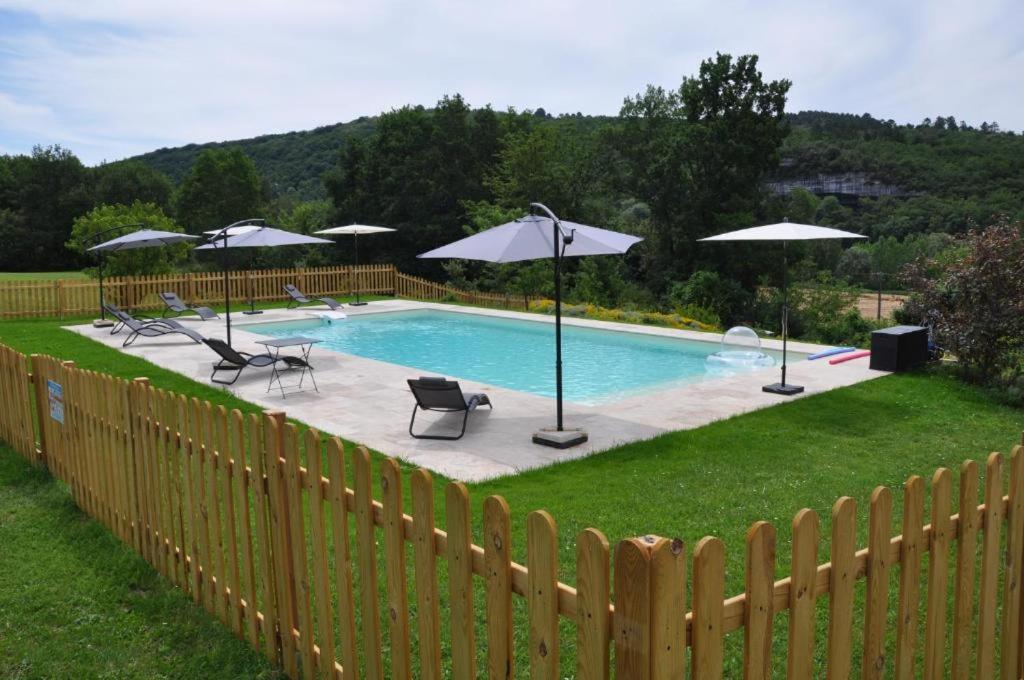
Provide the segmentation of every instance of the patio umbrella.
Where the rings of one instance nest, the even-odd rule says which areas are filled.
[[[359,264],[358,245],[358,235],[363,234],[371,234],[397,231],[391,228],[376,226],[353,224],[353,225],[334,227],[313,232],[319,234],[331,235],[344,234],[352,234],[354,238],[354,264],[356,268]],[[356,291],[356,302],[349,304],[357,306],[365,305],[367,303],[359,301],[359,290],[361,287],[361,282],[357,282]]]
[[[190,240],[198,239],[199,237],[182,233],[145,229],[140,230],[111,239],[88,248],[90,252],[95,251],[99,253],[112,252],[142,248],[156,247],[175,244]],[[103,263],[101,258],[98,266],[99,292],[101,319],[105,319],[105,314],[103,294]],[[121,229],[142,226],[141,224],[135,224],[114,227],[98,234],[93,238]]]
[[[246,220],[220,230],[211,238],[211,242],[198,247],[196,250],[221,250],[224,254],[224,280],[227,344],[231,346],[231,328],[229,270],[227,255],[229,250],[237,248],[270,247],[324,243],[332,243],[329,240],[282,230],[267,226],[260,220]],[[245,226],[255,226],[256,228],[243,231],[239,228]]]
[[[587,434],[579,430],[565,431],[563,425],[562,354],[561,345],[561,262],[562,258],[590,255],[622,254],[643,238],[626,234],[560,220],[543,204],[532,203],[531,208],[545,215],[530,214],[514,221],[489,229],[418,256],[420,258],[481,260],[489,262],[504,263],[550,258],[554,260],[556,356],[557,427],[556,431],[542,430],[534,434],[533,442],[560,448],[574,446],[587,440]]]
[[[780,223],[749,228],[700,239],[698,241],[781,241],[783,245],[782,254],[782,265],[783,277],[782,281],[783,301],[782,321],[783,359],[781,370],[781,382],[764,386],[762,391],[781,395],[790,396],[803,392],[804,387],[786,383],[786,367],[788,328],[788,267],[786,245],[789,241],[828,239],[861,239],[867,237],[855,233],[813,225],[808,225],[784,221]]]

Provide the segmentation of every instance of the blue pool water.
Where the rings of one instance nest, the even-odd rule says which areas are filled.
[[[454,312],[426,310],[418,311],[376,313],[335,321],[308,320],[248,325],[246,331],[277,337],[302,335],[323,340],[313,350],[314,365],[316,350],[324,348],[413,368],[410,376],[435,374],[471,380],[550,397],[555,396],[554,324]],[[722,377],[705,371],[705,356],[719,350],[719,343],[686,340],[563,325],[563,380],[565,400],[591,406],[670,384],[683,384]],[[792,354],[791,360],[804,357]]]

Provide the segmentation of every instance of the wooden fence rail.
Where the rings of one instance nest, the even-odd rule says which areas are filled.
[[[294,284],[307,294],[315,296],[359,293],[393,295],[396,290],[396,272],[392,264],[283,269],[232,271],[229,281],[231,298],[240,304],[250,301],[275,301],[285,299],[284,284]],[[98,313],[99,288],[96,280],[65,279],[50,281],[17,281],[0,283],[0,318],[57,317]],[[197,272],[147,276],[111,277],[104,280],[104,298],[129,309],[164,309],[158,293],[172,289],[190,304],[218,304],[224,301],[224,280],[221,272]]]
[[[309,296],[365,294],[390,295],[427,300],[452,300],[466,303],[507,308],[526,308],[530,299],[522,296],[464,291],[399,272],[391,264],[308,268],[233,271],[229,279],[231,297],[237,304],[285,300],[283,285],[292,283]],[[99,288],[96,280],[63,279],[51,281],[22,281],[0,282],[0,319],[59,317],[98,313]],[[224,279],[219,271],[150,276],[112,277],[104,280],[104,298],[127,309],[162,310],[164,306],[157,294],[164,291],[174,291],[190,304],[221,304],[224,299]]]
[[[29,461],[47,467],[68,485],[78,506],[105,525],[204,608],[295,678],[512,678],[670,678],[723,678],[729,637],[741,633],[743,678],[766,678],[783,665],[789,678],[849,678],[859,666],[861,677],[1021,678],[1022,665],[1021,580],[1024,570],[1024,451],[1017,445],[1008,461],[998,452],[988,456],[982,488],[978,464],[968,460],[960,469],[959,507],[953,512],[953,475],[941,468],[930,479],[930,518],[925,518],[926,484],[916,475],[905,482],[900,535],[892,536],[893,493],[879,486],[870,497],[866,548],[857,549],[857,507],[851,498],[841,498],[831,510],[830,561],[820,565],[821,522],[812,510],[801,510],[793,520],[789,577],[776,581],[776,530],[760,521],[746,533],[745,591],[725,597],[725,546],[710,536],[689,549],[682,541],[650,536],[620,541],[613,552],[601,532],[588,528],[575,538],[575,587],[560,582],[556,519],[541,510],[527,516],[526,565],[514,562],[509,505],[500,496],[485,498],[480,524],[483,546],[473,544],[473,515],[467,487],[453,481],[444,489],[446,532],[436,527],[433,479],[424,469],[405,477],[393,459],[374,465],[364,447],[346,451],[340,440],[297,429],[280,411],[249,415],[152,387],[145,378],[128,381],[77,368],[70,362],[0,348],[0,436]],[[819,598],[828,598],[827,628],[817,627]],[[775,645],[776,629],[786,621],[785,645]],[[568,621],[575,640],[560,638]],[[516,615],[518,597],[525,603],[525,614]]]

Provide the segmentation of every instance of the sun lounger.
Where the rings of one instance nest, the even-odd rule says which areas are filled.
[[[307,304],[314,303],[318,301],[326,305],[333,310],[341,308],[342,304],[330,297],[323,297],[312,299],[307,297],[295,286],[291,284],[285,284],[284,288],[291,298],[291,300],[288,305],[289,309],[296,307],[301,304]]]
[[[158,294],[166,306],[163,316],[166,317],[169,312],[173,312],[180,315],[189,312],[194,312],[203,320],[215,319],[219,317],[211,308],[203,306],[189,306],[184,303],[174,291],[166,291]]]
[[[283,355],[279,356],[274,356],[268,353],[254,355],[249,353],[237,351],[222,340],[211,338],[202,340],[220,356],[221,360],[214,365],[210,380],[219,384],[229,385],[234,384],[244,369],[250,366],[255,367],[269,367],[278,362],[286,364],[288,368],[299,368],[312,371],[313,367],[300,357]],[[230,380],[217,380],[217,374],[224,371],[229,371],[234,373]]]
[[[203,341],[203,337],[193,330],[176,323],[171,324],[171,320],[158,320],[147,322],[140,321],[122,311],[120,315],[115,315],[121,325],[131,331],[123,343],[123,347],[131,346],[139,337],[158,337],[171,334],[180,334],[188,337],[198,344]],[[108,307],[108,311],[114,312]]]
[[[408,379],[408,384],[416,400],[409,426],[409,433],[412,437],[420,439],[455,440],[461,439],[465,432],[469,413],[479,406],[486,405],[493,408],[488,396],[481,393],[464,394],[458,382],[439,377],[422,377],[416,380]],[[417,434],[412,431],[418,409],[451,413],[463,412],[461,431],[456,435],[439,435]]]
[[[126,327],[126,320],[132,321],[142,324],[158,324],[172,328],[185,328],[183,325],[173,319],[155,319],[146,315],[136,313],[131,314],[110,303],[104,303],[104,309],[118,321],[111,329],[110,334],[113,335],[117,334]]]

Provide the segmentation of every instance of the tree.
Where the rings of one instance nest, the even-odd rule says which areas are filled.
[[[203,231],[223,227],[239,220],[260,217],[264,210],[264,199],[261,180],[252,160],[240,148],[226,149],[207,149],[200,154],[181,184],[175,198],[176,213],[179,220],[189,233],[197,234]]]
[[[935,258],[921,258],[906,270],[905,275],[915,293],[908,305],[934,324],[937,342],[955,354],[962,372],[968,377],[982,382],[1012,387],[1019,398],[1024,367],[1022,352],[1024,345],[1024,222],[1012,223],[1003,216],[985,230],[971,230],[961,240],[962,256],[949,263]]]
[[[650,250],[653,289],[663,289],[669,280],[685,278],[693,269],[698,257],[692,241],[709,233],[751,225],[762,202],[761,184],[767,173],[778,165],[780,146],[789,129],[783,112],[790,82],[786,80],[766,82],[757,68],[758,57],[748,54],[734,60],[730,55],[722,54],[702,62],[697,78],[686,78],[675,92],[649,86],[645,93],[626,99],[620,113],[622,122],[612,136],[615,148],[624,161],[625,171],[620,175],[624,189],[650,204],[654,243]],[[746,253],[733,251],[727,259],[717,250],[706,250],[699,258],[713,261],[715,270],[751,278]]]
[[[133,224],[142,224],[143,228],[180,233],[184,231],[155,204],[136,201],[129,205],[100,205],[75,220],[67,248],[77,253],[86,254],[87,248],[95,244],[88,240],[108,229],[119,226]],[[170,272],[187,258],[191,246],[183,243],[168,246],[134,249],[104,254],[104,275],[117,276],[162,274]],[[107,240],[130,232],[130,230],[111,233],[101,240]],[[89,272],[95,274],[96,270],[90,267]]]
[[[135,201],[156,204],[166,213],[170,208],[173,187],[166,175],[139,161],[128,160],[115,163],[100,165],[93,170],[95,185],[94,201],[98,204],[116,204],[129,205]]]
[[[87,170],[73,153],[59,146],[44,147],[36,146],[30,156],[16,156],[7,158],[6,171],[0,174],[0,197],[8,204],[0,206],[12,212],[3,221],[4,248],[0,253],[0,269],[9,271],[58,270],[76,267],[80,259],[63,247],[70,233],[74,219],[92,206],[92,199]]]
[[[502,130],[493,112],[488,109],[474,113],[459,95],[444,97],[433,110],[408,106],[380,115],[374,134],[367,139],[350,139],[342,149],[337,164],[324,178],[325,187],[334,205],[332,220],[337,223],[361,222],[391,227],[399,230],[385,242],[367,240],[365,253],[361,248],[361,258],[371,262],[385,257],[416,273],[439,275],[436,263],[414,259],[415,255],[463,236],[467,217],[465,205],[490,198],[490,192],[484,183],[484,177],[493,160]]]

